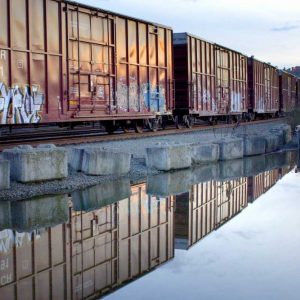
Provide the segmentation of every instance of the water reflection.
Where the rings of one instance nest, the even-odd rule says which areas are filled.
[[[211,232],[217,229],[244,209],[249,203],[254,201],[269,189],[284,175],[289,172],[295,161],[295,154],[285,153],[219,164],[199,167],[193,171],[189,170],[152,176],[144,183],[130,186],[127,180],[104,184],[74,193],[68,196],[52,196],[15,203],[0,203],[0,299],[92,299],[108,293],[151,271],[174,258],[175,248],[187,250]]]

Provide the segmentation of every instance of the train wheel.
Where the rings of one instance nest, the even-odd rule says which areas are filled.
[[[152,131],[153,132],[159,131],[158,130],[161,123],[161,119],[160,118],[156,118],[154,119],[148,119],[147,121],[147,125],[148,129]]]
[[[188,128],[192,128],[194,125],[195,121],[193,116],[187,115],[183,117],[185,126]]]
[[[136,133],[143,133],[144,128],[144,124],[143,120],[138,120],[134,122],[134,128]]]
[[[177,129],[181,129],[183,128],[182,121],[182,117],[180,116],[175,116],[174,118],[174,122]]]
[[[122,129],[124,133],[129,133],[131,128],[130,127],[129,125],[125,124],[123,126],[122,124]]]

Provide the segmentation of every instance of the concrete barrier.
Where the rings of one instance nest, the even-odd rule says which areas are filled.
[[[290,125],[286,124],[285,126],[284,124],[282,131],[283,129],[283,136],[284,144],[290,144],[288,143],[292,142],[292,129]]]
[[[169,172],[151,176],[147,176],[147,194],[159,197],[167,197],[171,195],[178,195],[187,192],[190,188],[192,184],[192,178],[193,174],[191,170],[187,169],[188,170],[182,170],[173,172]]]
[[[246,157],[244,159],[244,165],[243,170],[244,168],[244,172],[243,176],[246,177],[254,176],[265,171],[266,167],[266,160],[265,155],[258,155],[260,156]]]
[[[226,139],[223,139],[215,142],[218,144],[220,148],[220,160],[222,161],[227,160],[231,160],[241,158],[244,156],[244,142],[242,138],[230,138]]]
[[[183,169],[191,167],[192,163],[191,147],[188,145],[174,144],[172,145],[158,145],[154,147],[146,149],[146,163],[148,168],[155,169],[162,171],[167,171],[174,170]]]
[[[82,166],[84,150],[86,148],[82,147],[73,147],[69,152],[69,164],[72,169],[79,172],[82,171]]]
[[[266,153],[274,152],[278,150],[279,150],[280,146],[279,148],[280,141],[279,140],[279,136],[277,135],[269,134],[271,135],[264,136],[264,138],[266,142]]]
[[[204,163],[215,162],[219,160],[220,156],[220,146],[217,144],[213,144],[209,143],[211,144],[191,144],[192,162],[194,164],[199,164]]]
[[[69,208],[68,199],[67,195],[57,195],[55,196],[47,196],[30,199],[26,201],[12,202],[11,205],[12,225],[13,229],[17,230],[20,232],[30,232],[36,229],[39,229],[47,227],[53,227],[57,225],[67,223],[69,218]]]
[[[10,161],[10,165],[11,179],[24,183],[45,181],[61,179],[68,177],[68,164],[67,151],[62,148],[58,148],[54,148],[38,149],[39,148],[34,149],[30,148],[26,149],[15,148],[10,150],[3,151],[3,157]]]
[[[0,160],[0,190],[10,189],[10,162],[6,160]]]
[[[89,211],[101,208],[102,207],[119,201],[131,197],[131,190],[130,183],[129,179],[123,179],[117,180],[104,183],[86,189],[73,192],[72,195],[73,209],[76,211]]]
[[[231,180],[243,177],[244,175],[244,160],[242,159],[238,159],[234,160],[222,161],[219,166],[220,170],[219,175],[217,179],[220,181],[224,181]]]
[[[205,182],[217,179],[219,177],[220,171],[220,163],[218,162],[214,163],[196,166],[192,171],[192,184],[198,184],[202,182]]]
[[[281,149],[285,144],[285,138],[284,136],[283,129],[271,129],[270,131],[272,136],[277,136],[278,140],[278,148]]]
[[[84,149],[82,165],[82,170],[85,174],[90,175],[98,176],[103,175],[124,175],[130,173],[131,161],[131,154],[127,153],[117,152],[110,150],[106,150],[91,148]]]
[[[258,155],[265,154],[266,150],[266,141],[263,137],[247,135],[248,136],[243,136],[244,144],[244,156],[254,156]]]

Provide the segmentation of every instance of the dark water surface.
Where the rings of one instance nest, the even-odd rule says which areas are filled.
[[[279,299],[300,300],[300,176],[291,171],[295,164],[295,153],[284,153],[234,161],[149,177],[147,181],[132,185],[125,179],[76,192],[71,195],[50,196],[14,203],[0,203],[0,299],[96,299],[102,296],[118,299]]]

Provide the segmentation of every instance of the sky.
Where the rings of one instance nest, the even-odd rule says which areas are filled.
[[[174,32],[188,32],[197,35],[206,39],[223,45],[251,56],[252,55],[259,59],[270,63],[281,68],[300,65],[300,0],[237,0],[76,0],[79,2],[124,14],[170,26],[174,29]]]

